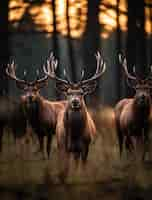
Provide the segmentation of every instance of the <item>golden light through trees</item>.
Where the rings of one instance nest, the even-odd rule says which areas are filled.
[[[53,13],[52,4],[51,0],[38,1],[33,1],[33,3],[27,1],[25,2],[22,0],[10,0],[9,7],[9,22],[10,22],[9,26],[11,30],[21,30],[28,31],[33,30],[42,32],[53,33]],[[87,0],[69,0],[69,4],[68,9],[69,18],[70,36],[73,38],[80,38],[85,31],[87,20]],[[99,22],[101,26],[101,38],[108,38],[111,33],[116,30],[117,26],[117,0],[101,0],[99,7]],[[68,34],[67,26],[68,28],[67,19],[67,0],[55,0],[55,6],[56,26],[57,32],[65,36]],[[127,7],[126,0],[120,0],[119,11],[119,26],[122,31],[127,31]],[[151,22],[150,17],[151,19],[150,9],[145,6],[146,21],[145,22],[145,30],[149,35],[151,32]],[[149,1],[147,0],[147,4]]]
[[[68,7],[69,21],[70,33],[71,37],[76,38],[80,37],[83,33],[85,30],[86,23],[87,17],[87,0],[81,0],[77,1],[73,0],[69,0],[69,9]],[[68,27],[67,20],[66,12],[67,6],[67,1],[65,0],[57,0],[56,3],[56,17],[57,23],[56,21],[57,31],[60,33],[66,36],[68,34],[67,25]]]
[[[151,0],[146,0],[145,12],[145,16],[146,20],[145,21],[145,29],[147,33],[152,34],[152,7],[148,7],[148,4],[152,3],[151,2]]]
[[[9,3],[9,21],[15,26],[17,26],[18,25],[19,21],[22,17],[24,13],[26,8],[27,8],[28,4],[27,3],[23,3],[22,0],[11,0]]]
[[[109,37],[109,34],[114,31],[117,27],[117,11],[116,13],[117,7],[117,0],[102,0],[100,4],[99,21],[102,27],[101,35],[104,39],[105,38]],[[120,0],[119,11],[119,20],[120,28],[122,31],[126,31],[127,29],[127,10],[126,1],[124,0]]]
[[[50,32],[50,34],[53,30],[53,22],[52,7],[50,3],[51,2],[45,1],[44,3],[36,4],[24,3],[24,1],[22,0],[10,0],[10,4],[9,6],[10,10],[9,15],[9,20],[12,25],[13,28],[18,28],[22,30],[29,31],[31,30],[42,31]]]

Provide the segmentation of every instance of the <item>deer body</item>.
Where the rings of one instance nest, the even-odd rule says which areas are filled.
[[[140,144],[138,143],[142,143],[143,147],[144,147],[143,158],[144,159],[147,149],[149,140],[149,132],[151,117],[151,102],[150,89],[151,87],[149,83],[149,78],[143,79],[130,75],[127,69],[126,60],[124,60],[123,63],[123,67],[129,83],[129,80],[135,81],[134,84],[135,84],[134,88],[136,92],[133,98],[126,98],[120,101],[116,104],[115,111],[116,125],[119,144],[120,154],[121,156],[123,144],[125,141],[125,148],[131,152]]]
[[[122,111],[120,116],[121,124],[121,128],[125,128],[126,129],[127,127],[131,129],[135,129],[133,130],[137,132],[133,134],[137,135],[141,133],[138,133],[138,129],[140,129],[144,128],[145,124],[147,124],[148,121],[149,123],[150,111],[150,101],[148,106],[148,103],[147,105],[145,104],[144,106],[136,105],[135,100],[136,99],[130,99],[130,100],[124,107]]]
[[[65,103],[63,102],[65,101],[58,102],[54,102],[47,100],[41,96],[40,95],[36,97],[33,102],[30,103],[30,105],[25,104],[26,115],[28,122],[28,123],[34,131],[38,137],[39,142],[40,146],[40,150],[42,153],[44,149],[43,144],[44,140],[43,142],[45,135],[47,138],[47,154],[49,158],[50,152],[51,143],[52,139],[52,136],[55,132],[57,120],[57,117],[59,113],[63,108]]]
[[[60,117],[60,120],[58,120],[57,129],[57,137],[58,147],[60,148],[64,148],[66,152],[70,153],[70,152],[74,154],[75,159],[79,159],[81,156],[81,159],[85,162],[87,158],[89,149],[89,145],[91,141],[92,140],[93,140],[96,134],[96,129],[93,121],[90,115],[87,110],[86,106],[83,102],[83,104],[82,108],[74,110],[67,104],[64,110],[64,111]],[[62,140],[64,137],[64,143]],[[64,127],[62,128],[59,127]]]
[[[135,149],[136,145],[138,145],[139,141],[140,143],[142,142],[145,147],[146,148],[147,148],[146,145],[148,145],[149,139],[149,130],[151,122],[151,115],[150,117],[151,107],[150,109],[151,104],[147,105],[141,107],[136,105],[135,100],[136,99],[130,99],[124,106],[121,111],[119,117],[117,116],[116,121],[117,119],[117,128],[119,141],[120,149],[120,154],[122,151],[122,147],[124,140],[126,149],[130,151],[131,152]],[[143,156],[143,160],[144,158],[146,152],[144,152]]]
[[[48,100],[47,100],[40,95],[40,89],[47,85],[48,80],[48,76],[47,75],[42,78],[36,77],[38,78],[34,81],[30,82],[26,80],[22,80],[16,77],[15,69],[15,65],[14,62],[8,66],[6,70],[7,75],[12,79],[15,80],[17,87],[23,91],[23,95],[20,96],[20,104],[21,104],[23,108],[23,112],[26,118],[26,124],[27,122],[29,132],[31,132],[31,128],[35,133],[38,137],[40,147],[40,151],[44,154],[43,149],[44,151],[44,138],[46,135],[47,139],[47,148],[46,146],[47,155],[49,158],[51,143],[53,131],[54,133],[55,131],[57,120],[57,116],[60,111],[64,106],[64,102],[52,102]],[[19,120],[18,124],[21,121]]]
[[[57,62],[52,54],[47,62],[47,67],[44,67],[45,74],[56,81],[56,89],[62,93],[66,96],[67,102],[64,108],[58,117],[56,130],[59,153],[60,160],[63,160],[64,165],[61,171],[61,177],[63,180],[67,176],[69,168],[69,161],[72,154],[76,162],[81,159],[84,165],[86,163],[88,155],[90,142],[93,140],[96,134],[96,130],[95,125],[89,113],[86,105],[84,100],[84,96],[89,93],[93,92],[96,87],[97,83],[97,79],[103,74],[106,68],[104,63],[99,53],[96,56],[97,62],[97,66],[95,74],[90,78],[83,81],[84,71],[82,71],[82,80],[76,83],[71,82],[67,79],[65,80],[60,78],[56,76],[55,71],[57,66]]]

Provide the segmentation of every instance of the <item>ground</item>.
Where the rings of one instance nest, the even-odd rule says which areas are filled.
[[[30,149],[27,144],[26,152],[20,157],[16,158],[14,141],[11,133],[5,132],[3,139],[3,151],[0,156],[0,195],[2,200],[14,200],[18,199],[23,200],[57,199],[68,200],[86,199],[90,200],[91,199],[116,200],[151,199],[152,193],[152,163],[150,157],[150,153],[145,162],[136,159],[133,155],[126,155],[124,151],[122,158],[119,157],[118,147],[115,129],[113,119],[114,119],[113,110],[110,108],[102,108],[97,112],[93,112],[94,119],[96,123],[98,131],[98,135],[95,142],[91,146],[89,154],[88,163],[85,170],[80,167],[76,170],[74,167],[73,162],[70,170],[69,175],[65,184],[61,184],[58,180],[57,176],[58,172],[58,167],[61,161],[58,161],[57,156],[57,147],[55,137],[54,137],[50,160],[43,160],[40,153],[37,154],[33,152],[37,147],[35,143]]]

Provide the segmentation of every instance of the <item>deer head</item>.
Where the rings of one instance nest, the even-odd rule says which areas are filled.
[[[64,69],[64,74],[66,77],[66,79],[63,79],[57,76],[56,74],[56,70],[58,63],[58,62],[54,57],[52,53],[47,61],[47,64],[43,68],[45,74],[56,81],[56,89],[60,92],[67,96],[68,102],[72,109],[80,109],[83,103],[84,96],[91,93],[95,90],[97,84],[97,80],[102,76],[106,69],[106,66],[99,52],[97,52],[96,57],[97,62],[97,66],[95,74],[90,78],[86,80],[84,80],[84,70],[82,70],[81,75],[81,79],[79,82],[75,83],[72,82],[68,80],[67,75],[65,70]]]
[[[152,87],[151,80],[152,71],[152,67],[150,67],[150,71],[149,76],[144,79],[142,79],[137,75],[136,70],[134,65],[133,70],[134,75],[130,74],[127,67],[127,62],[125,56],[123,59],[121,54],[120,56],[119,54],[119,60],[122,65],[125,75],[126,76],[128,85],[134,89],[136,93],[135,94],[135,99],[140,105],[140,103],[143,104],[147,102],[147,103],[151,100],[151,96],[150,95]]]
[[[10,65],[9,63],[6,69],[6,73],[8,77],[16,82],[16,86],[21,90],[24,92],[21,98],[24,102],[28,102],[28,103],[32,102],[36,99],[39,94],[40,89],[47,85],[48,81],[48,76],[46,75],[42,78],[39,79],[38,77],[39,73],[37,70],[37,77],[35,81],[31,81],[31,82],[17,78],[16,73],[16,66],[14,62],[14,60]],[[24,76],[25,74],[27,72],[24,72]]]

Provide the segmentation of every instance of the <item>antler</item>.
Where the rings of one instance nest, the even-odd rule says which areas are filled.
[[[128,71],[127,65],[127,61],[126,58],[123,59],[121,54],[119,54],[119,60],[123,67],[125,73],[128,79],[137,80],[135,76],[131,75]],[[134,68],[134,74],[135,72],[135,66]]]
[[[37,77],[35,82],[34,80],[34,84],[39,84],[39,85],[44,83],[45,84],[48,80],[49,77],[46,73],[44,77],[40,78],[39,77],[39,70],[37,70],[36,73]]]
[[[26,84],[26,81],[24,80],[22,80],[16,77],[16,71],[15,73],[16,69],[16,66],[14,61],[12,61],[12,63],[7,65],[6,72],[6,73],[8,76],[9,77],[13,80],[15,80],[18,84],[22,83],[20,84]]]
[[[55,74],[58,64],[57,58],[56,60],[54,56],[52,52],[47,60],[46,65],[47,66],[43,65],[43,69],[45,74],[52,79],[54,79],[58,82],[62,84],[62,83],[65,84],[69,85],[69,81],[63,79],[57,76],[56,73]],[[66,71],[63,72],[66,73]]]
[[[150,83],[148,84],[152,84],[152,65],[148,68],[150,68],[150,71],[148,77],[144,79],[144,81]]]
[[[89,79],[80,81],[80,83],[81,85],[89,83],[93,81],[95,81],[100,77],[102,76],[106,69],[106,65],[103,59],[102,58],[100,53],[98,51],[95,55],[97,62],[97,66],[95,74],[90,78]],[[84,72],[82,72],[82,76],[84,76]]]

